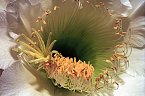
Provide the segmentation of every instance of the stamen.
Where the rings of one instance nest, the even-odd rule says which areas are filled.
[[[25,39],[33,45],[37,44],[35,43],[37,42],[34,42],[29,38],[25,35],[23,34],[19,35],[25,38],[23,39]]]
[[[47,40],[46,49],[48,49],[48,47],[49,47],[51,42],[52,32],[50,32]],[[46,51],[46,53],[47,53],[47,52]]]
[[[48,16],[48,15],[52,13],[50,12],[52,11],[49,10],[45,11],[44,15]]]
[[[100,5],[94,5],[98,8],[100,8]]]
[[[92,83],[89,81],[92,80],[93,74],[94,69],[92,65],[89,65],[84,62],[80,61],[80,59],[77,63],[75,59],[74,60],[71,58],[66,58],[59,54],[55,54],[53,58],[54,58],[54,63],[49,62],[49,65],[48,62],[46,63],[45,70],[47,70],[48,75],[49,73],[49,78],[52,78],[56,80],[55,84],[56,83],[61,85],[60,86],[65,88],[65,86],[69,86],[71,85],[67,84],[69,85],[65,84],[69,82],[65,82],[67,81],[63,79],[69,79],[70,81],[72,87],[69,89],[72,90],[81,90],[87,86],[84,86],[87,84],[83,84],[84,83],[83,82],[88,84],[88,87],[92,87],[93,88]],[[78,85],[76,82],[78,82],[82,83],[81,87],[80,85],[79,87]],[[87,92],[93,89],[88,89],[86,88],[86,90],[82,90]],[[72,78],[70,79],[68,78]],[[78,86],[77,88],[76,86],[77,86]]]
[[[30,64],[34,63],[35,64],[42,63],[48,59],[49,58],[40,58],[38,59],[30,60],[29,62]]]
[[[36,46],[36,42],[33,41],[25,35],[23,34],[19,35],[23,37],[23,38],[29,42],[30,42],[29,45],[34,47],[39,53],[42,53],[40,49]],[[34,34],[34,33],[33,32],[33,34]]]
[[[44,57],[39,55],[39,54],[31,52],[32,51],[29,51],[22,49],[19,47],[17,48],[18,52],[22,52],[35,58],[42,58]]]
[[[18,43],[23,46],[25,46],[27,50],[30,50],[36,53],[41,56],[43,56],[43,54],[38,51],[31,46],[22,41],[21,42],[18,38],[17,40],[17,44]]]
[[[39,33],[33,28],[32,29],[37,37],[39,42],[40,48],[43,53],[44,55],[45,53],[45,45],[43,40]]]
[[[56,41],[55,39],[49,46],[47,50],[46,48],[46,54],[50,53]]]
[[[32,39],[33,38],[35,37],[35,33],[33,31],[31,34]]]

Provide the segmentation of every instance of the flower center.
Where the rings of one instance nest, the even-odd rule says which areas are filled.
[[[68,40],[67,42],[66,39],[64,39],[60,40],[57,42],[55,44],[53,48],[53,49],[58,51],[60,53],[65,57],[76,58],[77,62],[79,60],[86,61],[88,60],[83,60],[83,57],[82,59],[80,55],[82,54],[78,54],[77,49],[77,42],[79,42],[79,39],[78,41],[76,40],[72,40],[74,39],[70,40],[69,39],[68,37],[69,42]]]
[[[30,44],[30,45],[20,40],[16,40],[20,46],[15,50],[20,52],[26,54],[23,56],[25,60],[28,60],[28,63],[33,65],[39,70],[41,69],[45,71],[49,78],[53,81],[55,85],[61,87],[71,90],[90,93],[99,89],[106,87],[111,87],[118,84],[113,79],[117,74],[120,70],[125,71],[121,69],[126,69],[128,62],[126,54],[127,54],[127,43],[124,43],[123,38],[125,34],[121,29],[121,19],[116,19],[109,13],[107,9],[102,2],[98,5],[94,5],[94,4],[88,1],[82,4],[80,9],[77,4],[71,2],[71,0],[66,1],[62,0],[64,1],[53,7],[55,8],[51,12],[50,10],[45,12],[42,17],[38,17],[37,22],[40,27],[36,29],[32,29],[32,34],[33,40],[29,38],[24,35],[22,35]],[[116,37],[122,38],[116,41]]]

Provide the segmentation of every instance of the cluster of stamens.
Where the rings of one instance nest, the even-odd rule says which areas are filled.
[[[116,35],[121,35],[119,36],[124,37],[126,34],[126,32],[123,32],[122,29],[122,20],[119,18],[118,17],[115,21],[114,29],[116,30],[120,30],[117,32],[116,31]]]
[[[128,51],[127,45],[126,43],[122,43],[115,46],[114,54],[109,58],[111,59],[106,59],[105,62],[111,65],[110,66],[109,68],[105,68],[107,69],[102,73],[100,73],[99,77],[96,77],[96,89],[100,89],[105,87],[110,88],[116,89],[120,86],[119,85],[116,81],[112,80],[115,79],[118,73],[119,74],[120,72],[124,72],[129,66],[128,56],[130,55],[131,51]]]
[[[106,69],[103,73],[99,73],[101,74],[97,77],[96,78],[96,85],[95,86],[96,90],[98,90],[106,87],[106,88],[110,89],[108,88],[113,89],[118,89],[119,85],[116,81],[113,81],[113,76],[110,71],[111,70]]]
[[[46,71],[48,75],[48,77],[55,80],[56,85],[59,85],[61,87],[68,88],[69,90],[89,92],[93,91],[93,81],[94,67],[92,65],[88,64],[86,64],[85,60],[84,62],[80,61],[82,60],[76,61],[75,57],[74,59],[72,58],[67,57],[67,58],[62,56],[61,54],[56,54],[53,56],[53,60],[52,62],[50,61],[46,61],[45,64],[45,68],[44,68]]]

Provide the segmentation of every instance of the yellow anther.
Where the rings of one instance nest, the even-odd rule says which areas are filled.
[[[18,42],[21,40],[17,39],[15,40]]]
[[[46,12],[45,10],[45,15],[48,15],[52,12],[48,10]]]
[[[100,73],[100,79],[104,79],[104,77],[103,73]]]
[[[45,19],[44,21],[43,19],[42,21],[45,26],[46,22]]]
[[[101,6],[99,5],[94,5],[98,8]]]
[[[62,3],[66,2],[66,0],[62,0]]]
[[[56,10],[60,8],[59,6],[54,6],[54,8],[52,9]]]
[[[37,23],[40,21],[37,19],[36,22]]]
[[[35,38],[35,33],[33,31],[31,34],[32,39],[34,36]]]
[[[114,60],[111,56],[110,59],[111,61],[115,61]]]
[[[117,30],[118,28],[119,27],[115,26],[114,29]]]
[[[87,1],[85,1],[89,4],[91,2]]]
[[[108,63],[112,64],[113,63],[109,60],[105,60],[106,63]]]
[[[113,16],[113,14],[111,13],[108,14],[111,16]]]
[[[42,20],[42,17],[40,16],[38,16],[38,20]]]

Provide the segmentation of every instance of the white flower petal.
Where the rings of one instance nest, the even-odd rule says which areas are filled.
[[[21,33],[26,33],[26,31],[21,21],[20,20],[18,10],[19,9],[18,6],[18,2],[15,0],[7,0],[6,13],[6,17],[8,24],[8,29],[13,30],[13,32],[20,34]]]
[[[6,4],[5,0],[1,0],[0,3],[0,11],[2,11],[6,9]]]
[[[129,40],[131,45],[135,47],[144,47],[145,45],[145,17],[139,17],[130,22],[127,32],[130,34],[127,34],[125,39],[126,41]]]
[[[16,0],[9,0],[5,1],[7,2],[6,10],[9,12],[16,12],[18,9],[16,2]]]
[[[145,96],[145,57],[144,59],[145,55],[145,49],[139,49],[133,48],[131,55],[129,57],[129,67],[126,72],[127,73],[122,74],[120,77],[123,81],[124,82],[120,84],[119,89],[114,91],[114,96]]]
[[[14,31],[16,31],[16,33],[25,33],[23,32],[27,33],[25,31],[29,32],[28,35],[30,32],[32,27],[36,27],[36,22],[35,22],[38,16],[42,15],[42,12],[48,8],[50,8],[52,4],[51,0],[44,0],[46,1],[42,0],[8,0],[7,2],[6,0],[6,5],[7,19],[9,26],[9,28],[13,30]],[[23,24],[26,29],[26,31],[23,27]]]
[[[0,77],[2,75],[3,69],[0,69]]]
[[[11,65],[14,60],[11,55],[10,50],[11,47],[15,45],[15,43],[10,40],[12,39],[8,37],[7,28],[7,22],[5,17],[6,13],[4,12],[0,12],[0,46],[1,44],[0,51],[0,69],[5,69]]]
[[[30,73],[23,65],[18,62],[15,63],[10,67],[4,71],[0,78],[0,96],[54,96],[53,91],[54,93],[54,86],[50,85],[52,84],[48,82],[47,83],[45,79],[43,82],[43,79],[38,77],[39,76],[34,76],[34,74]]]
[[[30,5],[37,5],[39,2],[39,0],[30,0],[28,1],[32,4]]]
[[[43,10],[51,9],[53,4],[52,5],[52,0],[39,0],[40,3]]]
[[[30,26],[31,22],[30,11],[30,6],[26,3],[20,3],[20,7],[21,6],[19,10],[19,14],[22,21],[25,27],[28,32],[31,32],[31,24]]]
[[[34,85],[36,86],[31,85],[31,82],[36,81],[36,78],[31,74],[22,68],[21,69],[22,66],[18,64],[14,64],[13,66],[9,68],[5,71],[0,79],[0,95],[5,96],[33,96],[31,95],[38,96],[49,96],[49,95],[46,90],[42,92],[40,92],[34,88],[40,84]],[[115,95],[118,96],[141,96],[145,95],[143,92],[145,91],[143,90],[145,87],[140,85],[144,85],[144,77],[135,78],[128,75],[124,75],[123,77],[122,75],[123,80],[126,82],[125,85],[120,86],[119,90],[115,91]],[[145,54],[142,53],[145,51],[144,49],[140,51],[141,50],[133,49],[135,50],[129,58],[130,58],[130,66],[128,70],[127,69],[127,73],[132,75],[135,76],[139,74],[144,74],[144,67],[145,63],[143,58]],[[20,16],[22,21],[26,27],[26,28],[29,32],[31,28],[31,20],[33,21],[31,17],[33,12],[34,14],[36,10],[36,9],[40,9],[39,6],[35,6],[37,3],[38,5],[37,0],[29,0],[31,4],[38,8],[32,10],[34,9],[31,10],[32,6],[31,5],[31,8],[29,4],[19,3],[20,5],[20,10],[19,8]],[[10,51],[8,51],[12,44],[13,45],[14,45],[7,36],[4,36],[7,34],[2,35],[2,38],[0,32],[0,44],[2,44],[5,46],[1,49],[5,54],[6,55],[0,55],[0,60],[1,60],[5,60],[4,61],[0,61],[3,65],[2,66],[5,70],[6,67],[4,65],[11,64],[9,63],[11,59],[13,60],[9,52]],[[126,16],[130,13],[128,13],[131,7],[129,0],[127,0],[127,3],[125,0],[121,0],[119,1],[113,1],[117,3],[112,5],[114,6],[110,8],[113,10],[115,8],[118,15]],[[67,93],[68,95],[69,96],[75,96],[71,92],[61,91],[59,89],[55,91],[55,95],[53,96],[66,96]],[[47,7],[46,5],[50,3],[47,3],[45,4],[44,1],[43,1],[39,3],[43,4],[45,6],[41,5],[43,10],[48,8]],[[3,30],[3,32],[7,29],[0,28],[2,32]],[[10,59],[10,60],[3,59],[6,57]],[[142,56],[142,58],[140,57],[138,57],[138,55]],[[122,92],[126,92],[122,94],[119,93]],[[138,88],[138,90],[134,90],[137,88]],[[2,56],[4,57],[1,59]],[[14,11],[12,10],[11,10],[9,11]],[[36,17],[38,16],[36,15],[35,15]],[[14,71],[15,68],[15,73]],[[32,77],[31,79],[29,78]],[[134,85],[137,84],[139,85]],[[129,92],[127,91],[130,90]],[[119,4],[119,8],[118,6]]]
[[[10,37],[12,37],[15,41],[20,35],[17,34],[13,32],[9,32]]]
[[[4,11],[0,11],[0,27],[7,27],[7,26],[6,13]]]
[[[124,83],[124,85],[120,85],[118,90],[115,90],[114,92],[114,96],[145,96],[145,77],[141,76],[139,76],[135,77],[127,74],[124,74],[120,77],[123,79]]]
[[[134,13],[145,1],[143,0],[104,0],[105,4],[110,10],[110,12],[117,16],[126,17]]]
[[[127,17],[131,12],[134,6],[133,7],[130,1],[131,0],[95,0],[93,1],[97,2],[98,5],[101,1],[102,2],[105,3],[105,7],[109,8],[110,13],[111,13],[116,16]],[[82,2],[87,1],[85,0],[79,0]]]
[[[120,0],[120,2],[124,5],[129,7],[132,8],[132,5],[131,5],[129,0]]]
[[[136,9],[142,5],[145,1],[143,0],[129,0],[132,5],[134,8],[135,9]]]
[[[108,7],[110,12],[116,16],[127,17],[129,13],[132,8],[132,6],[129,0],[106,0],[104,1],[106,6]]]
[[[52,4],[51,0],[43,0],[39,1],[39,0],[34,1],[32,0],[28,0],[30,1],[32,5],[28,4],[30,3],[28,2],[19,2],[19,11],[20,17],[25,27],[28,32],[31,32],[31,28],[34,27],[36,27],[36,21],[37,17],[42,15],[42,12],[48,8],[50,8]],[[37,4],[35,5],[32,4]]]
[[[145,9],[145,0],[130,0],[131,4],[132,4],[133,8],[129,17],[129,18],[133,20],[135,18],[139,16],[144,16],[145,12],[144,7]]]
[[[129,62],[129,69],[128,67],[127,73],[133,76],[145,76],[145,48],[143,49],[139,49],[133,48],[131,55],[129,56],[129,60],[130,64]]]

